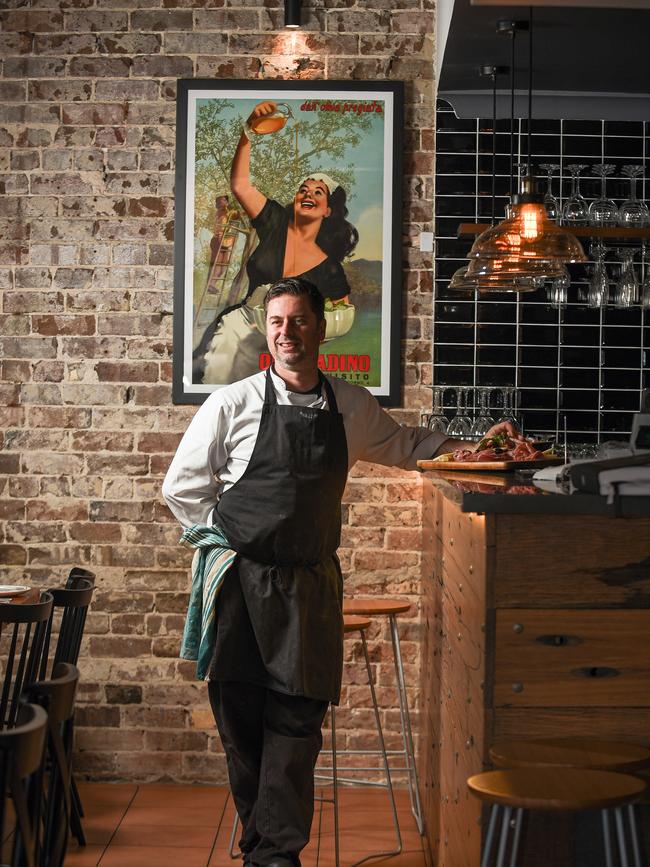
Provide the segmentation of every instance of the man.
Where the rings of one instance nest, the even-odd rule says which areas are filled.
[[[288,278],[272,285],[265,298],[268,348],[275,361],[272,368],[215,391],[199,409],[178,448],[163,485],[163,495],[183,526],[216,524],[238,556],[224,578],[216,602],[216,640],[209,672],[209,696],[226,754],[231,788],[243,829],[240,843],[245,863],[257,867],[300,867],[299,855],[309,839],[313,810],[313,770],[322,743],[321,726],[329,702],[339,702],[342,667],[342,577],[336,552],[340,541],[341,501],[349,468],[359,459],[415,470],[417,460],[461,444],[425,429],[400,427],[364,388],[321,375],[317,365],[319,346],[325,335],[324,301],[317,288],[304,279]],[[503,428],[514,434],[511,425],[497,425],[492,432]]]

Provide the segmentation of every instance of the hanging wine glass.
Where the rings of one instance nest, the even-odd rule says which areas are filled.
[[[432,387],[433,397],[433,406],[432,411],[426,421],[426,426],[432,431],[443,433],[447,433],[448,424],[443,409],[443,389],[440,387]]]
[[[552,180],[556,170],[560,168],[559,164],[543,163],[538,167],[547,173],[547,188],[544,197],[544,203],[549,219],[556,221],[560,219],[560,207],[558,199],[553,195],[552,184]]]
[[[460,386],[456,388],[456,410],[455,414],[450,421],[447,428],[447,433],[450,437],[461,438],[466,438],[469,436],[471,427],[471,420],[467,412],[467,398],[468,386]]]
[[[605,252],[605,247],[601,240],[598,243],[593,245],[590,251],[595,260],[591,272],[587,296],[587,303],[590,308],[601,308],[606,306],[609,293],[609,279],[604,260]]]
[[[616,306],[620,308],[627,308],[637,303],[639,290],[638,280],[633,265],[634,249],[625,248],[618,250],[618,255],[622,262],[621,267],[620,275],[617,281],[615,299]]]
[[[643,166],[637,165],[624,165],[621,171],[622,174],[630,179],[630,197],[622,203],[619,213],[619,225],[632,228],[641,228],[650,223],[650,212],[646,204],[637,198],[636,191],[637,178],[643,173]]]
[[[499,422],[509,422],[515,426],[517,426],[517,422],[515,416],[515,387],[507,387],[502,389],[503,397],[503,415],[499,418]]]
[[[614,164],[603,164],[592,166],[592,172],[601,177],[601,192],[600,197],[591,203],[589,207],[589,221],[590,225],[599,226],[617,226],[619,217],[619,211],[615,202],[606,196],[606,182],[607,176],[611,175],[615,169]]]
[[[650,310],[650,262],[648,259],[648,248],[645,243],[642,246],[642,256],[643,282],[640,289],[640,305],[643,310]]]
[[[583,225],[587,223],[588,213],[588,206],[586,201],[580,191],[580,174],[587,166],[583,164],[571,164],[566,166],[571,175],[571,192],[569,197],[565,202],[562,214],[563,222],[569,225]]]
[[[587,166],[583,164],[570,164],[566,166],[571,176],[571,190],[570,195],[565,202],[562,213],[563,222],[570,225],[582,225],[586,224],[588,216],[588,206],[586,201],[580,191],[580,174]]]
[[[470,431],[471,438],[479,439],[485,436],[493,424],[489,409],[489,401],[490,389],[486,387],[482,387],[477,389],[479,401],[478,413],[472,424]]]
[[[562,275],[553,280],[547,290],[547,298],[553,306],[560,308],[565,306],[568,301],[568,290],[571,282],[569,272],[565,267]]]

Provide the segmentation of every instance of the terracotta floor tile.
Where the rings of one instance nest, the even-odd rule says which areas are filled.
[[[207,864],[210,853],[210,849],[188,846],[184,848],[150,847],[111,846],[106,851],[101,860],[101,867],[203,867]]]
[[[88,845],[104,845],[108,844],[116,829],[122,820],[125,814],[125,809],[117,809],[110,807],[102,811],[95,807],[91,810],[86,808],[86,814],[82,821],[82,826],[86,839]]]
[[[229,793],[225,787],[157,784],[150,784],[140,786],[133,800],[132,807],[179,805],[185,807],[209,806],[218,805],[223,806],[226,802]]]
[[[190,841],[193,846],[200,848],[211,848],[214,844],[217,831],[217,826],[192,826],[188,832],[188,825],[157,825],[137,824],[127,815],[118,828],[110,844],[111,848],[115,846],[140,846],[185,847]]]
[[[423,852],[408,852],[389,858],[385,858],[364,862],[370,867],[426,867],[425,857]],[[354,852],[342,849],[340,855],[340,859],[342,867],[348,867],[356,861],[364,856],[365,852]],[[321,852],[317,867],[335,867],[335,860],[333,852]]]
[[[127,806],[138,790],[138,785],[132,784],[94,783],[82,782],[77,785],[85,811],[87,805],[91,805],[96,803],[101,805],[112,804],[116,806]]]
[[[69,845],[64,864],[64,867],[96,867],[105,849],[105,846],[91,845],[84,847],[79,847],[74,840]]]
[[[223,804],[214,804],[194,806],[176,805],[172,803],[163,805],[133,806],[129,809],[127,816],[130,824],[139,825],[152,825],[157,826],[170,825],[191,827],[195,826],[212,827],[216,831],[220,823],[223,811]]]

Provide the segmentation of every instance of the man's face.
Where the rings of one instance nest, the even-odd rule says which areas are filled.
[[[319,322],[306,296],[295,296],[286,294],[272,299],[267,306],[266,322],[267,342],[271,353],[280,366],[290,370],[317,364],[319,346],[325,335],[325,320]]]

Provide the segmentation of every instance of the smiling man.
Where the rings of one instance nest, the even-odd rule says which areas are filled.
[[[272,368],[214,392],[198,411],[179,446],[164,482],[163,495],[181,524],[215,526],[237,556],[224,578],[216,601],[216,634],[209,667],[209,696],[226,754],[230,783],[243,830],[240,844],[246,864],[262,867],[299,867],[301,851],[308,841],[313,813],[313,770],[322,743],[321,726],[329,702],[339,702],[343,646],[342,613],[343,581],[336,552],[340,541],[341,501],[349,469],[358,459],[415,470],[417,461],[459,444],[427,429],[398,426],[365,388],[321,375],[317,363],[320,344],[325,336],[324,299],[314,285],[303,279],[286,278],[270,287],[265,299],[268,347],[275,361]]]

